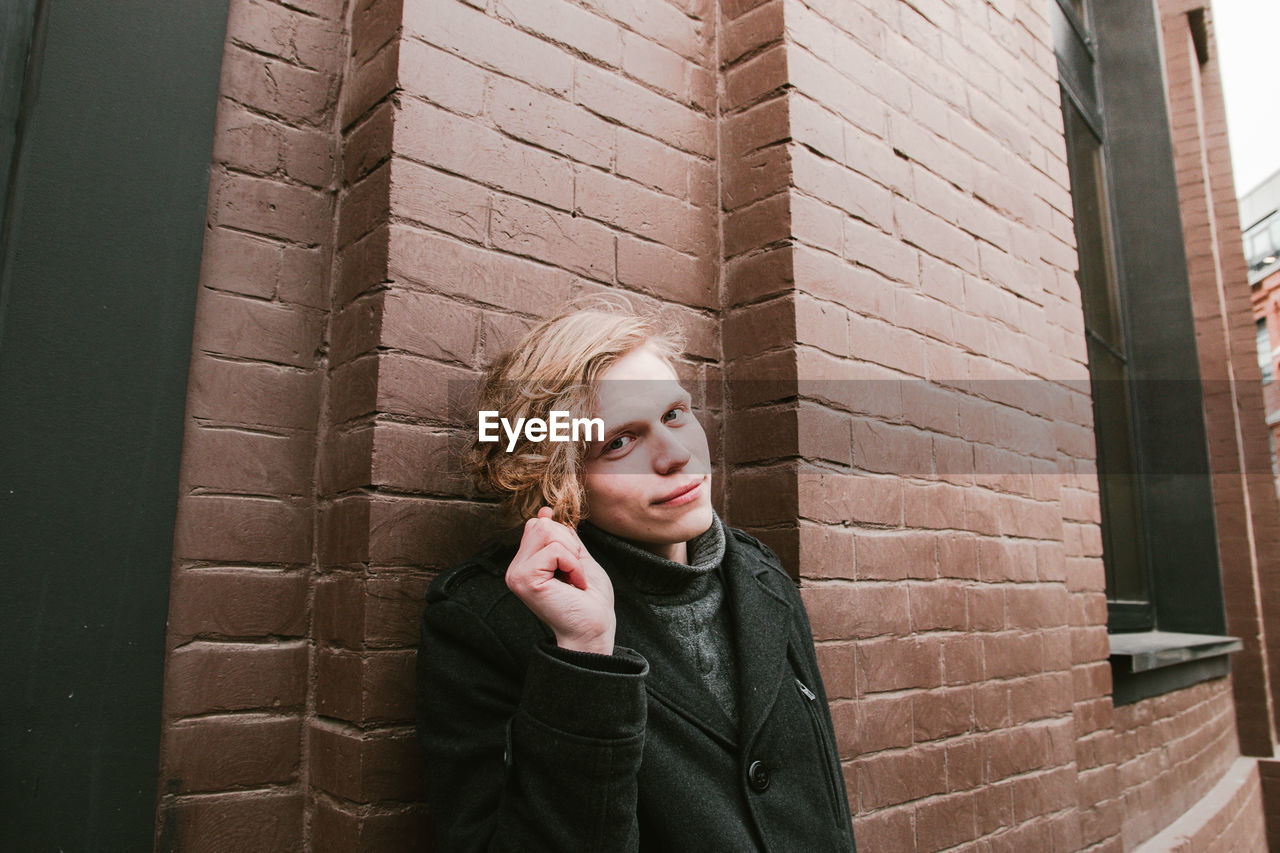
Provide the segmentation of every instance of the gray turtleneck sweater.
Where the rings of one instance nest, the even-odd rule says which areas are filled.
[[[688,565],[658,556],[587,522],[580,524],[579,533],[588,549],[621,585],[633,591],[676,641],[683,657],[706,685],[735,726],[737,722],[735,694],[736,675],[726,610],[723,606],[724,588],[721,571],[725,549],[725,535],[721,520],[713,511],[711,527],[686,543]]]

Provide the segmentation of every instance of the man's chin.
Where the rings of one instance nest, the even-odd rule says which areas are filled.
[[[672,521],[668,535],[664,537],[672,542],[686,541],[707,531],[711,527],[713,517],[711,504],[707,501],[699,501],[678,519]]]

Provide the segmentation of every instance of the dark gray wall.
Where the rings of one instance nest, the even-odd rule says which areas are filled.
[[[3,62],[0,136],[11,141],[10,174],[0,266],[0,556],[3,565],[0,747],[4,768],[0,791],[0,848],[7,850],[146,850],[152,847],[165,625],[183,411],[227,1],[223,0],[23,0],[5,13],[5,51],[29,41],[17,28],[36,29],[34,62]]]
[[[33,42],[37,39],[36,28],[38,5],[37,0],[10,0],[0,7],[0,215],[6,209],[8,193],[15,152],[27,76],[26,72],[29,59],[40,51],[32,51]]]

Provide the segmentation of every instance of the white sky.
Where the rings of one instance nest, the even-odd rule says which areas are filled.
[[[1280,0],[1212,0],[1212,12],[1224,88],[1236,192],[1243,196],[1280,168],[1280,66],[1276,60],[1280,23]]]

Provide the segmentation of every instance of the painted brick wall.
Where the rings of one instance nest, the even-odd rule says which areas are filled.
[[[1139,853],[1197,853],[1201,851],[1263,851],[1269,849],[1263,826],[1256,816],[1261,810],[1262,788],[1259,771],[1261,763],[1250,759],[1237,759],[1202,798],[1157,834],[1133,849]]]
[[[309,585],[313,564],[315,446],[323,388],[336,155],[332,128],[343,58],[342,0],[282,4],[260,0],[231,2],[218,108],[206,235],[192,359],[171,592],[157,830],[161,850],[301,849],[306,765],[303,723],[309,706]]]
[[[714,497],[729,521],[772,544],[802,585],[833,710],[860,847],[869,850],[1118,850],[1168,816],[1145,807],[1154,792],[1186,799],[1215,780],[1183,781],[1184,767],[1225,773],[1233,732],[1224,683],[1116,711],[1112,709],[1091,414],[1056,72],[1045,0],[350,0],[233,0],[193,365],[171,612],[159,837],[168,850],[223,850],[242,844],[321,851],[417,849],[429,828],[413,731],[413,654],[425,583],[471,551],[498,519],[452,462],[469,413],[464,390],[487,362],[544,313],[572,295],[621,291],[681,322],[691,339],[682,374],[695,386],[722,468]],[[1189,757],[1137,741],[1174,726],[1201,750]],[[1158,790],[1133,777],[1151,761],[1172,763]]]
[[[1155,835],[1193,807],[1223,776],[1239,755],[1235,726],[1235,714],[1229,678],[1200,683],[1192,687],[1117,708],[1115,715],[1117,763],[1123,803],[1122,835],[1127,850]]]
[[[1280,761],[1273,759],[1258,760],[1258,765],[1263,798],[1267,841],[1271,850],[1280,847]]]
[[[793,3],[782,4],[789,107],[794,290],[798,321],[795,351],[801,382],[830,388],[819,410],[848,437],[841,448],[802,453],[799,472],[800,571],[843,741],[848,786],[857,811],[856,832],[868,849],[1077,849],[1118,844],[1119,812],[1111,747],[1109,681],[1092,437],[1064,150],[1050,33],[1039,3]]]
[[[1246,754],[1270,756],[1277,739],[1280,710],[1269,699],[1280,680],[1280,508],[1274,487],[1269,487],[1270,453],[1263,403],[1252,312],[1250,291],[1241,239],[1235,188],[1226,146],[1226,121],[1211,10],[1188,0],[1163,0],[1161,10],[1175,156],[1202,375],[1206,380],[1205,406],[1212,466],[1215,473],[1214,490],[1229,632],[1241,638],[1245,648],[1232,659],[1241,744]],[[1210,48],[1202,63],[1193,45],[1189,13],[1204,13],[1204,29]]]
[[[483,2],[358,2],[352,11],[351,63],[341,105],[344,187],[339,201],[329,397],[321,464],[320,571],[315,600],[316,706],[310,725],[312,802],[311,850],[412,848],[427,830],[420,800],[422,773],[413,739],[412,664],[423,589],[431,576],[468,555],[499,522],[492,505],[480,502],[452,456],[475,410],[449,403],[531,323],[573,296],[620,290],[680,323],[689,334],[688,362],[681,369],[697,388],[718,387],[718,225],[712,24],[702,10],[667,4]],[[714,441],[717,400],[702,398]]]
[[[384,374],[396,369],[379,358],[380,337],[389,312],[380,292],[386,276],[385,239],[388,205],[385,164],[390,152],[390,130],[385,119],[387,100],[395,88],[395,36],[401,12],[397,3],[347,3],[350,42],[336,125],[340,137],[341,171],[336,217],[327,391],[319,441],[317,543],[318,572],[314,589],[311,636],[315,653],[314,703],[308,721],[309,779],[307,850],[320,851],[382,849],[425,832],[424,810],[413,802],[421,797],[422,777],[411,728],[415,602],[420,602],[426,579],[412,568],[426,543],[440,538],[423,501],[389,499],[383,491],[404,491],[404,481],[431,469],[435,445],[428,439],[415,445],[416,455],[388,453],[402,435],[374,429],[378,413],[389,409],[409,415],[415,405],[440,405],[437,397],[389,402],[383,395]],[[446,339],[456,331],[444,316],[441,333]]]

